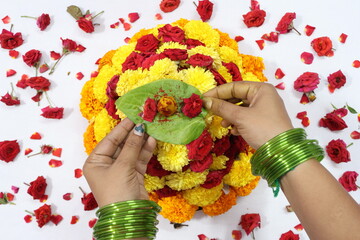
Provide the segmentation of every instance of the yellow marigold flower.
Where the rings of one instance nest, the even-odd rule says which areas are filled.
[[[136,43],[130,43],[127,45],[121,46],[121,47],[117,49],[112,59],[113,66],[117,69],[118,72],[122,72],[122,65],[130,54],[135,50]]]
[[[222,60],[221,60],[218,52],[211,48],[210,48],[203,46],[198,46],[189,50],[188,51],[189,57],[196,54],[201,54],[212,57],[212,58],[214,61],[212,65],[213,67],[217,69],[221,66],[222,66]]]
[[[128,70],[126,71],[121,75],[117,84],[116,91],[119,96],[123,95],[129,91],[138,87],[145,84],[145,81],[147,84],[148,71],[146,70],[138,69],[136,70]]]
[[[108,115],[107,111],[105,108],[101,110],[95,118],[94,127],[95,138],[97,142],[100,142],[113,128],[117,125],[118,121],[113,119],[112,117]]]
[[[228,71],[228,69],[224,66],[220,66],[217,70],[224,78],[226,81],[227,82],[232,82],[232,76]]]
[[[232,206],[236,205],[236,200],[237,196],[235,190],[231,189],[230,190],[228,194],[223,193],[225,192],[223,191],[222,190],[222,194],[219,199],[212,204],[205,206],[202,209],[205,214],[211,216],[215,216],[220,215],[226,212],[232,208]]]
[[[218,49],[218,51],[220,56],[222,60],[222,61],[227,63],[232,62],[236,64],[241,72],[243,71],[242,60],[242,59],[238,52],[226,46],[223,46]]]
[[[229,128],[225,128],[221,126],[221,123],[223,119],[221,117],[208,113],[205,119],[208,129],[209,132],[214,140],[215,140],[215,138],[221,139],[221,138],[229,133]]]
[[[162,44],[161,45],[156,51],[158,54],[164,52],[165,49],[187,49],[187,46],[179,43],[177,42],[166,42]]]
[[[191,205],[190,205],[180,194],[176,196],[166,197],[158,200],[158,204],[162,209],[160,213],[164,218],[166,218],[172,222],[177,223],[182,223],[191,219],[195,213],[198,208],[197,206]]]
[[[100,101],[100,102],[105,103],[108,101],[108,97],[106,94],[107,84],[111,79],[114,75],[118,74],[118,73],[115,68],[112,67],[108,65],[105,65],[99,72],[98,76],[95,79],[93,89],[95,97]]]
[[[236,192],[237,196],[245,196],[249,195],[252,191],[257,186],[260,179],[260,178],[258,175],[256,178],[246,185],[242,187],[231,187],[231,189],[232,189]]]
[[[151,192],[162,188],[165,186],[165,177],[160,178],[160,177],[148,175],[149,174],[145,174],[144,177],[144,186],[147,192]]]
[[[201,93],[204,93],[213,88],[216,86],[216,82],[214,79],[213,74],[209,71],[201,67],[191,67],[188,69],[180,71],[184,73],[184,82],[195,87],[200,90]]]
[[[189,20],[181,18],[181,19],[178,20],[172,23],[173,26],[177,26],[183,29],[185,25],[189,22]]]
[[[93,92],[93,86],[95,78],[91,78],[90,80],[85,83],[82,89],[81,94],[80,106],[80,110],[82,114],[86,119],[90,120],[94,117],[100,112],[104,105],[99,101],[96,98]]]
[[[129,41],[129,43],[136,43],[138,40],[139,39],[144,36],[149,34],[152,33],[152,29],[141,29],[141,30],[133,35]]]
[[[240,54],[242,58],[243,71],[246,72],[252,72],[261,82],[267,81],[267,79],[262,72],[265,68],[263,60],[261,57],[257,57],[249,55]]]
[[[223,184],[219,184],[219,185],[210,189],[208,189],[201,187],[200,186],[192,189],[183,191],[183,196],[187,201],[190,204],[198,206],[203,207],[207,205],[212,204],[221,196],[222,192]]]
[[[89,124],[84,134],[83,135],[85,151],[88,155],[91,153],[96,146],[98,142],[96,141],[94,131],[94,124],[93,122]]]
[[[215,30],[219,33],[220,37],[220,41],[219,45],[221,46],[225,46],[229,47],[238,52],[239,51],[238,46],[238,44],[234,39],[230,38],[229,34],[223,32],[217,29],[213,29]]]
[[[219,33],[210,26],[209,24],[202,21],[196,21],[195,20],[188,22],[184,27],[184,29],[186,38],[189,38],[198,40],[202,42],[207,46],[205,47],[211,47],[216,49],[219,47],[220,37]]]
[[[245,154],[247,153],[240,153],[240,160],[234,161],[234,163],[229,173],[230,174],[225,175],[223,179],[224,183],[235,187],[241,187],[246,185],[250,182],[254,180],[256,178],[251,172],[251,168],[250,159],[253,154],[251,153]]]
[[[177,172],[181,171],[183,166],[187,165],[189,162],[188,155],[188,151],[185,145],[179,145],[167,143],[159,141],[157,143],[157,154],[158,160],[161,164],[165,170]]]
[[[178,65],[174,62],[167,58],[164,59],[158,60],[157,60],[152,67],[150,67],[148,75],[149,75],[150,82],[162,79],[169,79],[182,80],[178,78],[180,75],[177,70],[178,69]]]
[[[204,183],[206,181],[206,177],[208,173],[208,170],[205,171],[200,173],[194,172],[188,169],[187,171],[183,172],[169,174],[169,175],[165,176],[166,180],[166,185],[167,185],[171,188],[178,191],[191,189],[192,188]]]
[[[212,154],[213,158],[213,162],[210,166],[209,169],[212,170],[221,170],[226,168],[226,162],[230,159],[224,155],[217,156],[214,154]]]
[[[113,66],[112,65],[112,59],[116,51],[117,50],[113,50],[109,51],[101,58],[99,62],[99,66],[98,70],[102,70],[100,69],[105,65]]]
[[[125,119],[127,116],[119,109],[117,109],[116,114],[117,115],[118,115],[120,119]]]
[[[261,82],[259,78],[258,80],[258,77],[251,72],[247,72],[243,74],[242,73],[242,77],[244,81],[250,81],[257,82]]]

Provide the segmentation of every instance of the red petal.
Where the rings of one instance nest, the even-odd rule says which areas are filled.
[[[53,155],[60,158],[61,157],[62,149],[63,148],[53,148],[52,152],[52,156]]]
[[[348,35],[343,33],[342,33],[339,38],[339,40],[341,43],[345,43],[347,39]]]
[[[32,152],[34,151],[30,148],[26,148],[25,151],[25,155],[27,155]]]
[[[47,201],[48,197],[48,195],[44,195],[38,200],[41,200],[39,201],[43,203]]]
[[[360,61],[359,60],[355,60],[352,65],[354,66],[352,67],[359,68],[360,68]]]
[[[313,54],[308,52],[304,52],[301,54],[301,58],[302,62],[304,62],[306,64],[311,64],[313,62],[314,58]]]
[[[83,52],[86,48],[83,46],[79,44],[76,49],[77,52]]]
[[[75,178],[79,178],[83,176],[83,172],[82,169],[76,169],[74,170],[75,176]]]
[[[40,140],[42,138],[40,134],[37,132],[36,132],[32,134],[30,138],[31,139],[36,140]]]
[[[307,36],[311,36],[315,29],[316,28],[309,25],[306,25],[304,31]]]
[[[13,186],[11,188],[14,193],[17,194],[19,190],[19,187]]]
[[[336,90],[334,89],[336,88],[332,87],[329,83],[328,88],[329,92],[332,93]]]
[[[125,43],[129,43],[130,39],[129,37],[126,37],[124,40]]]
[[[45,63],[46,64],[42,64],[39,68],[39,72],[42,73],[43,73],[49,70],[49,66]]]
[[[98,58],[96,62],[94,63],[97,65],[99,65],[101,58]]]
[[[268,41],[277,43],[278,41],[278,37],[279,33],[275,32],[271,32],[271,33],[264,34],[261,38],[261,39],[266,40]]]
[[[10,23],[11,19],[9,16],[4,16],[6,17],[2,18],[3,23],[6,24]]]
[[[232,236],[234,240],[241,240],[242,236],[242,235],[241,231],[237,230],[233,230],[232,232]]]
[[[278,79],[282,79],[285,75],[281,69],[279,68],[278,68],[275,73],[275,78]]]
[[[121,22],[117,22],[115,23],[110,25],[110,29],[111,28],[115,29],[119,27],[120,23]]]
[[[97,222],[97,218],[93,218],[95,219],[91,219],[88,224],[90,228],[94,228],[93,227],[96,223]]]
[[[10,193],[6,193],[6,197],[9,202],[13,201],[14,199],[14,195]]]
[[[91,78],[93,78],[97,77],[98,73],[99,75],[98,71],[93,71],[91,74]]]
[[[236,36],[235,39],[236,42],[240,42],[240,41],[244,40],[244,37],[240,36]]]
[[[136,12],[132,13],[129,13],[128,16],[130,23],[132,23],[136,21],[140,18],[139,14]]]
[[[125,19],[123,18],[119,18],[119,20],[123,25],[125,23]]]
[[[301,225],[303,224],[299,224],[294,227],[297,231],[301,231],[305,228]]]
[[[79,73],[76,73],[76,77],[78,80],[82,80],[84,76],[81,72],[77,72]]]
[[[302,111],[304,112],[299,112],[296,116],[297,118],[302,120],[303,118],[307,116],[307,111]]]
[[[67,201],[71,200],[73,196],[73,194],[71,193],[67,193],[63,195],[63,199]]]
[[[123,24],[124,28],[125,31],[129,31],[131,28],[132,27],[130,23],[126,23],[126,22]]]
[[[199,240],[209,240],[209,238],[203,234],[199,234],[201,235],[198,235]]]
[[[19,52],[15,50],[10,50],[9,52],[9,56],[13,58],[14,59],[15,59],[19,56]]]
[[[310,124],[309,118],[308,117],[304,117],[301,122],[304,127],[308,127]]]
[[[72,218],[70,224],[75,224],[79,221],[79,217],[77,216],[72,216]]]
[[[300,103],[305,104],[309,103],[309,99],[305,93],[304,93],[301,98]]]
[[[160,13],[156,13],[158,14],[155,14],[155,19],[158,20],[162,20],[163,18],[161,14]]]
[[[52,222],[56,225],[58,225],[63,219],[64,218],[60,215],[51,215],[51,217],[50,221]]]
[[[54,51],[51,51],[50,54],[51,59],[54,60],[58,60],[61,56],[62,55]]]
[[[258,45],[261,51],[263,49],[265,45],[265,41],[263,40],[256,40],[256,42]]]
[[[360,139],[360,132],[356,131],[353,131],[350,135],[352,139]]]
[[[63,163],[61,162],[63,161],[52,159],[49,161],[49,166],[53,168],[56,168],[62,166]]]
[[[8,69],[6,72],[6,77],[8,77],[12,76],[16,74],[16,71],[12,69]]]
[[[32,220],[32,216],[30,215],[26,215],[24,218],[24,219],[26,223],[30,223]]]
[[[360,123],[360,114],[358,114],[358,120]]]
[[[285,88],[285,83],[283,82],[280,83],[275,86],[275,87],[279,89],[284,90]]]

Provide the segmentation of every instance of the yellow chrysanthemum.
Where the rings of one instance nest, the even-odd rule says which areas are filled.
[[[206,206],[202,209],[205,214],[211,216],[215,216],[220,215],[226,212],[232,208],[232,206],[236,205],[236,200],[237,196],[235,191],[232,189],[231,188],[228,194],[225,194],[222,190],[222,194],[219,199],[212,204]]]
[[[229,34],[223,32],[217,29],[213,29],[215,30],[219,33],[220,37],[220,41],[219,45],[221,46],[225,46],[229,47],[238,52],[238,44],[234,39],[230,38]]]
[[[227,63],[231,62],[235,63],[238,67],[241,73],[243,69],[242,66],[242,59],[238,52],[234,50],[229,47],[225,46],[223,46],[218,49],[218,51],[220,56],[222,60],[222,61]]]
[[[213,162],[210,166],[209,169],[212,170],[221,170],[226,168],[226,162],[230,159],[224,155],[217,156],[214,154],[212,154],[213,158]]]
[[[219,185],[210,189],[208,189],[201,187],[200,186],[192,189],[183,191],[183,196],[187,201],[189,204],[198,206],[203,207],[207,205],[212,204],[217,200],[218,200],[222,193],[223,184],[219,184]]]
[[[151,192],[162,188],[165,186],[165,177],[160,178],[160,177],[148,175],[149,174],[145,174],[144,177],[144,186],[147,192]]]
[[[184,77],[183,81],[186,83],[195,87],[202,93],[204,93],[208,91],[216,86],[216,82],[214,79],[213,74],[209,71],[201,67],[190,67],[190,68],[180,71],[184,73]]]
[[[216,49],[219,47],[220,37],[219,33],[210,26],[209,24],[202,21],[189,21],[184,27],[186,38],[189,38],[198,40],[202,42],[207,46],[205,47],[211,47]]]
[[[174,62],[167,58],[164,59],[158,60],[157,60],[152,67],[150,67],[148,76],[150,82],[162,79],[168,79],[181,80],[182,73],[177,72],[178,66],[175,62]]]
[[[188,155],[188,151],[185,145],[179,145],[158,141],[157,144],[157,156],[158,160],[161,164],[165,170],[177,172],[181,171],[183,166],[187,165],[189,162]]]
[[[178,20],[172,23],[173,26],[177,26],[183,29],[185,25],[189,22],[189,20],[181,18],[181,19]]]
[[[148,76],[148,71],[146,70],[139,69],[135,70],[128,70],[126,71],[121,75],[117,84],[116,91],[119,96],[123,95],[129,91],[136,88],[137,87],[144,85],[144,83],[147,83],[146,79]]]
[[[256,186],[257,186],[260,179],[260,178],[258,175],[256,178],[246,185],[242,187],[231,187],[231,189],[232,189],[236,192],[237,196],[245,196],[249,195]]]
[[[163,217],[175,223],[182,223],[191,219],[195,213],[198,208],[198,207],[190,204],[179,194],[180,195],[170,197],[166,197],[158,200],[158,204],[162,209],[160,213]]]
[[[86,119],[90,120],[98,114],[101,110],[103,108],[104,104],[97,100],[93,92],[93,86],[95,78],[91,78],[90,80],[85,83],[82,89],[81,94],[80,106],[80,110],[82,114]]]
[[[227,83],[228,82],[232,82],[232,76],[228,71],[228,69],[224,66],[220,66],[217,70],[219,73],[220,74],[223,76]]]
[[[94,127],[94,132],[96,141],[99,142],[117,125],[118,121],[113,119],[112,117],[108,115],[107,111],[105,108],[101,110],[95,118]]]
[[[157,50],[156,52],[158,53],[158,54],[163,52],[166,49],[187,49],[186,45],[181,44],[177,42],[166,42],[162,44],[161,45]]]
[[[212,65],[215,69],[218,69],[221,65],[222,67],[222,60],[221,60],[218,52],[212,48],[210,48],[203,46],[198,46],[189,50],[188,51],[189,57],[196,54],[202,54],[208,56],[210,56],[214,61]]]
[[[119,109],[117,109],[116,114],[117,115],[118,115],[120,119],[125,119],[127,116]]]
[[[89,124],[84,134],[83,135],[85,151],[88,155],[91,153],[96,146],[98,142],[96,141],[94,131],[94,124],[93,122]]]
[[[195,187],[199,185],[204,183],[206,181],[206,177],[208,173],[208,171],[206,171],[199,173],[190,171],[192,170],[188,170],[184,172],[174,173],[171,174],[166,176],[166,185],[173,189],[178,191],[187,190]]]
[[[112,50],[110,51],[109,51],[101,58],[99,62],[99,66],[98,70],[100,71],[103,66],[107,65],[112,66],[112,59],[116,51],[117,50]]]
[[[95,79],[93,89],[95,97],[100,101],[100,102],[105,103],[108,101],[108,97],[106,94],[107,84],[111,79],[114,75],[118,74],[118,73],[115,68],[112,67],[108,65],[105,65],[99,72],[98,76]]]
[[[152,31],[151,29],[141,29],[141,30],[133,35],[129,41],[129,43],[136,43],[138,40],[139,39],[144,36],[149,34],[153,32]]]
[[[220,117],[210,113],[206,115],[205,121],[207,125],[209,133],[210,133],[212,138],[215,140],[215,138],[221,139],[221,138],[229,133],[229,128],[225,128],[221,126],[221,123],[223,119]]]
[[[122,46],[116,50],[116,51],[112,59],[113,66],[117,69],[118,72],[122,72],[122,65],[130,54],[135,50],[136,43],[130,43],[130,44]]]
[[[224,183],[235,187],[242,187],[246,185],[252,181],[256,178],[251,172],[251,168],[250,159],[252,155],[252,153],[248,153],[248,154],[244,153],[240,153],[240,160],[234,161],[234,163],[229,173],[230,174],[225,175],[223,179]]]
[[[264,75],[262,71],[265,69],[265,66],[262,58],[249,55],[240,54],[240,55],[242,58],[242,68],[243,68],[242,72],[252,72],[262,82],[267,81],[267,79]]]
[[[243,74],[242,75],[243,81],[250,81],[257,82],[261,82],[259,78],[258,80],[258,77],[251,72],[247,72]]]

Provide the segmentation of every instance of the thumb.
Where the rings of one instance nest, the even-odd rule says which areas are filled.
[[[247,109],[245,108],[220,99],[208,97],[204,97],[203,101],[204,103],[205,108],[210,111],[214,114],[221,117],[232,124],[236,124],[240,115],[242,111],[246,111]]]

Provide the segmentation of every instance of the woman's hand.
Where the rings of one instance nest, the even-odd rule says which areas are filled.
[[[216,115],[220,116],[224,119],[222,123],[223,127],[233,126],[231,132],[235,135],[241,135],[252,147],[256,149],[277,135],[292,128],[293,127],[282,100],[272,85],[264,83],[240,81],[242,82],[234,82],[218,86],[204,94],[205,97],[204,102],[205,107]],[[244,102],[240,107],[231,102]]]
[[[116,202],[139,199],[148,199],[148,195],[144,187],[144,176],[147,164],[151,157],[156,144],[156,140],[144,134],[144,129],[143,125],[137,125],[135,128],[133,123],[129,119],[125,119],[120,123],[100,142],[89,156],[86,161],[83,168],[86,179],[100,207]]]

